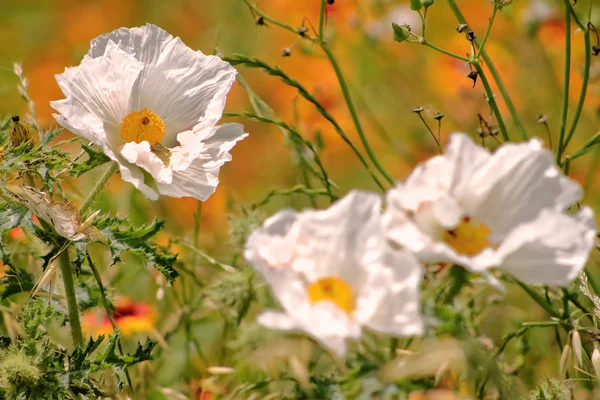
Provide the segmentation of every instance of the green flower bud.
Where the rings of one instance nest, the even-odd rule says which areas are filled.
[[[393,30],[394,34],[394,40],[398,42],[402,42],[408,40],[409,36],[409,31],[408,27],[404,26],[401,26],[394,23],[392,23]]]

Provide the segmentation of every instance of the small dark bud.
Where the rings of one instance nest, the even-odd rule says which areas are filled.
[[[304,26],[300,26],[302,27],[298,27],[297,30],[300,35],[304,37],[307,32],[308,32],[308,28]]]
[[[472,31],[470,31],[466,33],[466,38],[467,40],[472,42],[473,41],[477,38],[477,35]]]
[[[465,31],[468,27],[468,25],[466,24],[459,24],[458,26],[457,24],[456,31],[459,33],[461,33]]]
[[[417,106],[412,109],[412,112],[419,114],[424,111],[424,108],[420,106]]]
[[[478,76],[478,72],[476,71],[471,71],[467,76],[468,78],[473,80],[473,88],[475,87],[477,80]]]
[[[438,110],[433,116],[433,118],[439,121],[444,118],[445,115],[444,114],[439,112]]]
[[[335,3],[335,0],[327,0],[327,4],[332,5]]]
[[[596,56],[598,56],[600,53],[600,45],[595,45],[593,46],[592,47],[593,55]]]
[[[258,16],[255,21],[256,25],[262,26],[265,25],[265,22],[263,17],[262,16]]]
[[[546,123],[547,119],[547,115],[543,114],[539,114],[536,121],[538,124],[542,124]]]
[[[12,117],[12,121],[16,123],[20,121],[20,117],[17,115],[13,115]]]
[[[284,48],[282,51],[281,56],[283,57],[287,57],[291,56],[292,51],[291,48]]]

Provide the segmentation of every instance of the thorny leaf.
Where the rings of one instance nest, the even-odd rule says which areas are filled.
[[[102,150],[97,150],[91,147],[92,146],[82,145],[82,149],[87,153],[88,157],[87,161],[80,163],[76,163],[72,169],[68,172],[73,176],[78,177],[91,170],[111,160],[106,156]]]
[[[107,218],[98,221],[94,224],[104,237],[112,256],[112,263],[113,265],[121,260],[121,253],[125,251],[129,251],[144,258],[149,266],[156,268],[159,271],[171,282],[180,274],[174,269],[173,265],[177,258],[177,255],[167,255],[160,252],[157,246],[148,245],[148,240],[158,233],[165,226],[163,221],[154,221],[148,226],[136,228],[132,227],[125,219],[115,218]]]

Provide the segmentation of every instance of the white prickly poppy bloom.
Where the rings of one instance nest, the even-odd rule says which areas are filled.
[[[418,166],[404,183],[399,184],[387,194],[387,208],[383,218],[388,237],[401,246],[415,253],[420,260],[427,263],[441,262],[458,264],[474,272],[484,273],[491,268],[500,268],[526,283],[564,286],[573,281],[583,267],[594,244],[596,229],[594,214],[589,207],[581,207],[578,212],[568,214],[564,212],[582,197],[582,191],[578,184],[562,174],[549,151],[545,150],[539,140],[533,139],[526,143],[506,143],[492,154],[476,144],[465,134],[452,134],[445,155],[437,156]]]
[[[342,356],[346,350],[346,338],[359,338],[363,327],[394,336],[408,336],[422,334],[423,326],[420,314],[419,289],[423,271],[413,255],[393,249],[385,238],[381,223],[381,197],[375,194],[354,191],[325,210],[306,210],[299,213],[291,210],[283,210],[267,220],[262,227],[251,233],[246,246],[245,257],[265,278],[284,311],[266,311],[259,316],[258,322],[267,327],[289,331],[303,331],[337,354]]]
[[[182,41],[154,25],[149,24],[138,28],[121,28],[92,40],[90,49],[79,66],[66,69],[64,73],[55,76],[66,99],[51,102],[52,107],[58,111],[54,118],[65,128],[101,147],[107,156],[118,163],[122,178],[131,183],[149,198],[155,200],[161,194],[173,197],[187,196],[205,200],[217,189],[219,168],[232,158],[229,152],[236,142],[246,137],[242,125],[233,123],[216,126],[222,114],[228,92],[235,79],[236,70],[216,56],[207,56],[186,46]],[[149,172],[154,181],[154,187],[145,182],[143,171]]]

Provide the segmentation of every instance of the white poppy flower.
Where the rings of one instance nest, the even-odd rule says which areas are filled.
[[[131,183],[151,199],[158,199],[158,193],[173,197],[191,196],[204,201],[217,189],[219,168],[232,158],[229,152],[236,142],[247,136],[239,124],[216,125],[222,114],[228,92],[235,79],[236,70],[216,56],[207,56],[186,46],[183,42],[156,26],[149,24],[138,28],[121,28],[92,40],[91,48],[78,67],[67,68],[64,73],[56,76],[59,85],[67,99],[51,102],[52,107],[58,111],[54,116],[62,126],[101,147],[107,156],[118,163],[122,178]],[[156,188],[150,187],[144,179],[144,170],[154,178]]]
[[[423,326],[419,309],[419,291],[423,270],[412,254],[392,249],[385,238],[381,223],[381,199],[377,194],[354,191],[324,211],[308,210],[298,213],[291,210],[281,211],[269,219],[249,237],[244,256],[265,278],[284,311],[266,311],[259,316],[258,323],[271,328],[305,332],[338,355],[346,352],[346,338],[359,338],[363,326],[395,337],[422,334]]]
[[[565,210],[581,198],[582,191],[577,183],[564,176],[555,164],[551,153],[543,148],[540,140],[534,139],[526,143],[506,143],[493,154],[478,146],[468,137],[462,134],[452,134],[445,154],[433,158],[417,167],[405,182],[390,190],[387,197],[387,207],[383,220],[389,239],[415,253],[420,260],[427,263],[454,263],[475,272],[485,273],[489,268],[497,267],[530,284],[566,285],[573,281],[585,264],[595,240],[596,226],[592,209],[583,206],[576,214],[566,214]]]

